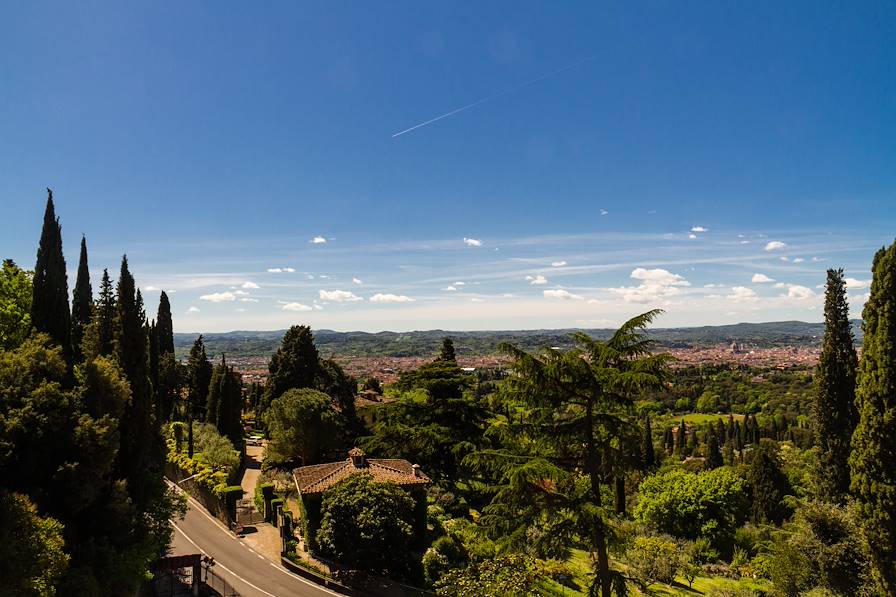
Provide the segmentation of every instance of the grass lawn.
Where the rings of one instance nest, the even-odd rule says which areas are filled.
[[[685,578],[678,576],[674,585],[658,583],[649,586],[646,593],[636,586],[630,585],[631,596],[650,597],[695,597],[708,594],[715,590],[727,588],[737,588],[754,590],[761,593],[768,591],[770,587],[767,582],[750,579],[733,580],[721,577],[698,577],[693,581],[693,585],[690,589]],[[548,581],[543,587],[546,593],[552,596],[583,597],[587,595],[587,588],[591,581],[592,564],[589,556],[585,551],[575,550],[573,555],[567,563],[573,575],[573,581],[579,586],[578,590],[563,586],[553,581]]]
[[[716,414],[694,413],[688,414],[664,417],[660,423],[664,425],[673,424],[684,419],[686,423],[697,424],[704,424],[708,422],[714,422],[720,418],[727,424],[729,414]],[[743,421],[745,415],[737,414],[733,414],[734,419],[738,421]]]

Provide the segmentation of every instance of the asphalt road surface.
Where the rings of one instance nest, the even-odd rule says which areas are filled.
[[[213,557],[216,563],[212,569],[217,575],[223,578],[243,597],[331,597],[339,594],[292,574],[280,565],[265,558],[225,529],[219,521],[207,513],[199,503],[189,498],[187,516],[181,521],[174,521],[173,555],[182,555],[200,553]]]

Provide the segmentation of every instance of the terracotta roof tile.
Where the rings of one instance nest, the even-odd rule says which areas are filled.
[[[375,482],[391,482],[403,487],[428,485],[431,481],[426,475],[421,472],[415,474],[414,466],[406,460],[398,459],[375,459],[365,458],[365,466],[356,466],[349,457],[345,461],[300,467],[293,471],[293,475],[296,486],[301,495],[314,495],[321,494],[334,485],[354,474],[369,473]]]

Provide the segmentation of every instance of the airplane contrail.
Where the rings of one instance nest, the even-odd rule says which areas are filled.
[[[521,89],[576,67],[582,64],[597,59],[596,55],[588,58],[582,59],[563,67],[540,76],[526,81],[522,83],[490,95],[430,119],[398,132],[391,135],[392,139],[418,129],[426,126],[453,115],[502,96],[515,92]]]

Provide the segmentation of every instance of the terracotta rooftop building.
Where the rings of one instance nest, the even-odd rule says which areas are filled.
[[[301,496],[319,495],[353,474],[365,472],[371,475],[375,482],[390,482],[403,487],[426,486],[432,481],[421,472],[419,466],[402,459],[371,459],[360,449],[356,447],[348,452],[349,458],[343,461],[323,464],[300,467],[293,471],[295,485]]]
[[[293,471],[294,482],[299,494],[299,503],[301,510],[301,524],[300,529],[305,540],[305,548],[312,552],[317,550],[316,536],[322,517],[321,507],[323,494],[330,488],[353,475],[360,474],[369,474],[374,482],[393,483],[409,493],[415,502],[415,517],[414,532],[417,537],[423,537],[426,530],[426,488],[432,481],[421,471],[419,466],[402,459],[382,459],[368,458],[362,450],[356,447],[348,452],[348,458],[344,461],[299,467]]]

